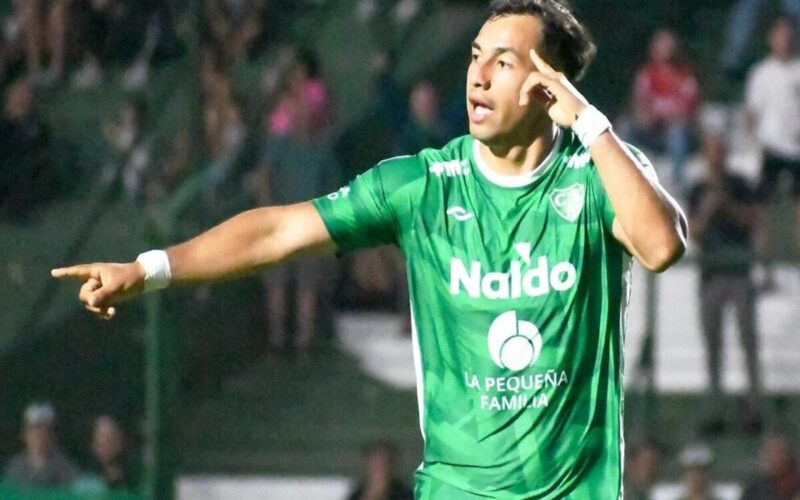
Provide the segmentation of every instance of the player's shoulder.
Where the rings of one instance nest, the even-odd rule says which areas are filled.
[[[472,146],[474,140],[470,135],[464,135],[455,138],[450,141],[441,148],[427,148],[420,151],[419,156],[423,162],[429,165],[436,162],[467,159],[471,156]]]
[[[438,169],[447,170],[456,169],[465,164],[470,157],[471,138],[467,136],[462,136],[452,140],[440,148],[426,148],[413,155],[402,155],[386,159],[375,165],[382,177],[399,177],[407,180],[426,177],[429,173]]]

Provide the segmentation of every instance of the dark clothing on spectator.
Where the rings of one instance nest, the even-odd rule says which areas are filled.
[[[782,483],[763,476],[757,477],[750,482],[745,489],[740,500],[795,500],[800,493],[800,479],[796,475],[792,477],[788,477]]]
[[[4,480],[11,485],[23,487],[38,487],[43,488],[63,486],[69,485],[78,478],[79,472],[75,465],[64,455],[56,450],[43,468],[36,468],[29,460],[27,454],[21,453],[12,458],[7,467],[4,474]]]
[[[701,183],[692,189],[689,200],[690,214],[696,218],[707,196],[724,196],[721,206],[711,215],[699,237],[701,278],[699,291],[701,320],[706,346],[706,358],[709,376],[709,387],[713,413],[721,412],[721,364],[723,332],[723,314],[725,306],[731,303],[735,308],[741,345],[744,352],[749,383],[751,412],[757,411],[760,389],[756,318],[756,290],[751,276],[752,228],[736,218],[732,212],[756,204],[756,195],[743,178],[725,173],[719,193],[711,193],[712,187],[706,183]]]
[[[114,62],[128,62],[134,58],[142,48],[148,23],[158,8],[158,3],[152,0],[122,1],[111,2],[103,9],[96,9],[90,0],[80,0],[76,6],[79,17],[80,34],[83,47],[103,64]]]
[[[426,148],[439,148],[443,146],[447,143],[447,136],[443,133],[444,127],[438,127],[426,128],[415,122],[409,120],[401,130],[398,139],[398,154],[414,154]]]
[[[323,195],[335,188],[339,182],[339,174],[335,157],[325,138],[320,138],[309,142],[297,140],[291,134],[281,137],[273,137],[268,140],[265,149],[265,161],[268,169],[271,194],[270,204],[281,205],[302,202]]]
[[[734,306],[740,340],[750,383],[756,387],[760,386],[760,376],[758,368],[758,349],[756,321],[756,289],[748,274],[730,274],[718,272],[703,281],[700,288],[700,298],[701,320],[707,349],[706,353],[712,396],[718,404],[721,394],[721,360],[723,349],[723,315],[725,306],[729,304]]]
[[[0,118],[0,215],[14,217],[24,215],[29,211],[36,197],[42,197],[42,190],[47,189],[47,183],[41,182],[43,176],[48,174],[49,160],[49,140],[46,128],[35,115],[30,114],[22,120],[12,120],[5,117]]]
[[[382,500],[413,500],[414,498],[413,491],[406,485],[402,481],[395,479],[391,483],[387,491],[387,493]],[[363,495],[365,486],[363,484],[358,487],[354,493],[350,495],[349,500],[361,500],[361,496]]]
[[[769,202],[773,200],[779,186],[781,174],[785,173],[791,178],[792,192],[792,196],[796,199],[800,198],[800,159],[789,158],[779,155],[764,151],[763,156],[761,179],[759,190],[760,201],[765,202]]]
[[[709,222],[699,241],[701,252],[700,266],[702,280],[706,281],[716,273],[723,273],[740,275],[749,274],[751,266],[751,255],[753,247],[751,229],[738,224],[731,216],[723,211],[718,211]],[[743,178],[735,175],[725,175],[723,190],[729,198],[731,202],[740,205],[751,205],[757,202],[756,195]],[[709,189],[709,184],[701,183],[692,189],[689,199],[689,207],[690,213],[696,213]]]
[[[117,466],[120,473],[110,473],[104,470],[102,466],[96,462],[92,463],[88,470],[94,476],[100,479],[106,486],[110,490],[117,490],[134,491],[139,487],[137,475],[135,471],[131,465],[131,461],[127,459],[122,459]]]

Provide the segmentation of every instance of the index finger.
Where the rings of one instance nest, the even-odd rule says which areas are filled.
[[[555,73],[555,71],[538,53],[535,49],[531,49],[529,53],[534,65],[538,71],[546,73]]]
[[[83,281],[87,280],[90,278],[99,278],[99,273],[93,265],[89,264],[84,264],[63,268],[59,268],[51,270],[51,276],[55,278],[60,278],[75,279]]]

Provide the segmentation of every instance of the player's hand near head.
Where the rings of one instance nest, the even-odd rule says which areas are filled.
[[[85,264],[51,270],[52,277],[63,279],[72,279],[83,282],[79,294],[79,299],[89,311],[104,319],[110,319],[117,313],[113,305],[131,298],[139,294],[144,290],[145,272],[142,266],[136,262],[122,264],[116,263],[101,263]]]
[[[557,71],[541,58],[537,52],[532,49],[529,54],[533,63],[534,69],[522,85],[519,102],[520,106],[527,106],[532,99],[539,101],[547,110],[550,117],[557,125],[566,128],[571,128],[577,117],[589,104],[585,97],[575,88],[565,75]]]

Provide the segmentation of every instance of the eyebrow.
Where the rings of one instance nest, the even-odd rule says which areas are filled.
[[[507,46],[499,46],[494,48],[494,55],[500,55],[506,53],[510,53],[519,58],[519,54],[512,48]],[[483,50],[479,43],[474,40],[471,44],[472,48],[482,51]]]

